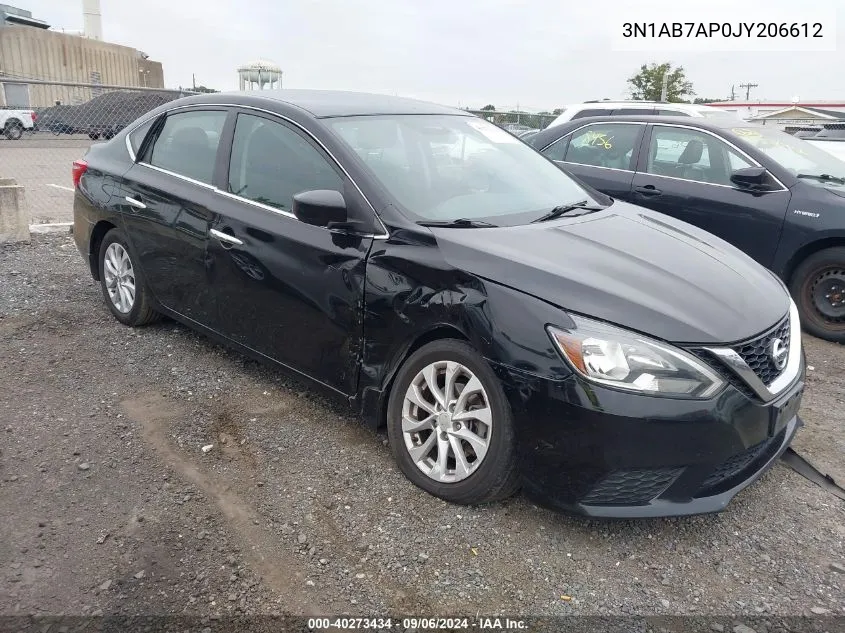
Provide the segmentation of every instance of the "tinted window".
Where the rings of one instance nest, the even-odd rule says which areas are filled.
[[[568,145],[569,136],[565,136],[556,141],[554,144],[546,148],[542,153],[552,160],[558,161],[562,161],[565,159],[565,155]]]
[[[574,119],[596,116],[605,116],[609,115],[611,111],[608,109],[586,109],[580,111],[573,115],[572,119]]]
[[[129,134],[129,141],[133,151],[137,157],[137,155],[146,136],[150,130],[153,124],[158,119],[154,117],[143,124]]]
[[[663,116],[692,116],[685,112],[679,110],[667,109],[661,109],[657,110],[657,114]]]
[[[632,159],[635,146],[642,127],[638,125],[615,123],[596,123],[574,132],[563,160],[573,163],[628,170],[632,169]]]
[[[613,110],[612,115],[652,115],[656,112],[651,108],[621,108]]]
[[[168,116],[161,131],[155,141],[150,154],[150,164],[196,180],[208,184],[212,184],[217,149],[227,113],[223,111],[192,111]]]
[[[229,191],[242,197],[290,212],[294,195],[304,191],[319,189],[343,191],[342,180],[329,163],[305,138],[283,124],[253,115],[239,114],[236,124],[228,180]]]
[[[655,126],[652,133],[647,172],[654,174],[713,184],[731,185],[730,176],[735,169],[754,166],[723,141],[709,134],[689,129]]]

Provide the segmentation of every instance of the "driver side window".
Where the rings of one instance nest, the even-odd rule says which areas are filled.
[[[643,125],[637,124],[607,123],[591,124],[573,133],[563,160],[570,163],[632,171],[634,160],[634,151]],[[551,150],[562,143],[561,141],[548,148]]]
[[[755,166],[736,152],[726,143],[712,135],[699,130],[661,126],[654,126],[649,149],[649,156],[646,173],[705,183],[732,186],[730,178],[734,170]]]

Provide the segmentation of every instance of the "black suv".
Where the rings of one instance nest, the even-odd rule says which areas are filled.
[[[730,242],[781,277],[787,283],[801,313],[802,324],[809,333],[836,342],[845,342],[845,162],[802,140],[771,127],[750,124],[729,117],[712,119],[642,116],[584,118],[549,128],[525,140],[580,180],[613,197],[662,212],[698,226]]]

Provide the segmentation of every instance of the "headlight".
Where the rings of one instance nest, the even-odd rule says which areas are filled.
[[[710,397],[722,389],[724,381],[701,361],[684,351],[633,332],[581,317],[570,315],[577,326],[569,331],[549,326],[548,331],[561,354],[578,373],[594,382],[643,394],[701,399]]]

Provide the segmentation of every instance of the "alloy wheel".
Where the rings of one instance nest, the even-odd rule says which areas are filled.
[[[107,247],[104,257],[104,277],[109,296],[114,306],[120,313],[127,314],[132,310],[135,301],[136,283],[134,269],[130,258],[126,250],[120,243],[114,242]]]
[[[487,393],[481,381],[465,365],[452,361],[438,361],[425,366],[411,382],[406,392],[402,407],[402,430],[405,446],[416,466],[428,477],[441,483],[454,483],[464,480],[476,471],[487,454],[493,430],[493,417]]]

